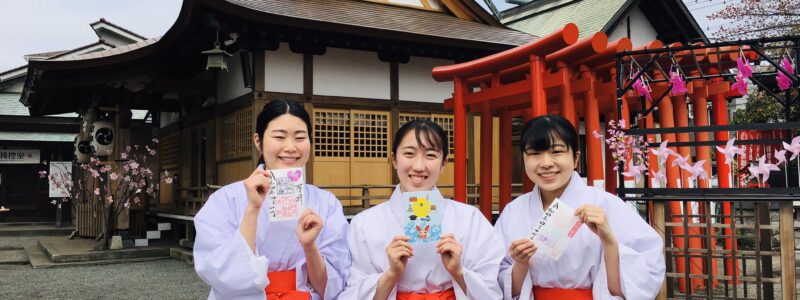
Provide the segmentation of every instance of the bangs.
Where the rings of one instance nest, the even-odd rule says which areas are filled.
[[[420,148],[427,150],[432,150],[442,152],[443,146],[443,141],[441,141],[438,135],[434,132],[433,128],[425,126],[420,126],[415,128],[415,135],[417,143]]]
[[[562,117],[545,116],[529,121],[525,126],[520,141],[521,150],[523,153],[529,150],[538,151],[547,151],[551,149],[558,140],[569,150],[577,151],[577,134],[575,130],[568,121]]]

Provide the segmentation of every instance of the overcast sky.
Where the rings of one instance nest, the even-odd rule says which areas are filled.
[[[98,39],[89,25],[101,18],[148,38],[161,36],[172,26],[180,9],[181,0],[0,0],[0,65],[0,72],[25,65],[24,55],[28,54],[72,49],[96,42]],[[705,31],[709,25],[714,30],[715,23],[709,23],[706,19],[706,15],[721,8],[723,0],[683,0],[690,9]],[[500,11],[513,6],[502,0],[494,0]],[[484,0],[475,0],[484,6]]]

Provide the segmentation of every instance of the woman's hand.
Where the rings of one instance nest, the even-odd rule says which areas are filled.
[[[453,234],[446,234],[441,236],[440,240],[436,244],[436,252],[441,255],[441,258],[446,270],[454,277],[463,276],[463,273],[461,261],[463,248]]]
[[[315,241],[324,226],[324,223],[321,217],[311,208],[306,208],[300,215],[296,231],[299,242],[305,249],[315,245]]]
[[[603,209],[597,206],[588,204],[583,204],[577,209],[575,211],[574,215],[579,217],[583,223],[587,225],[591,231],[595,233],[601,240],[604,246],[613,245],[617,244],[616,238],[607,220],[606,214]]]
[[[509,255],[515,263],[522,267],[526,270],[530,267],[531,258],[535,253],[537,249],[535,245],[530,239],[524,238],[512,242],[509,248]]]
[[[403,274],[409,258],[413,256],[413,248],[409,242],[409,237],[405,236],[395,236],[389,246],[387,246],[386,251],[389,262],[390,269],[387,271],[392,278],[399,278]]]
[[[269,171],[264,170],[264,165],[260,164],[256,170],[247,178],[243,181],[245,186],[248,199],[248,209],[252,212],[258,212],[261,208],[268,192],[269,191],[271,176]]]

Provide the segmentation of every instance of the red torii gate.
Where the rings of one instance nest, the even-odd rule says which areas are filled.
[[[600,113],[606,114],[607,120],[624,119],[630,124],[630,109],[650,110],[650,103],[639,101],[639,95],[624,95],[619,114],[616,107],[617,73],[613,57],[618,52],[631,50],[631,41],[625,37],[609,44],[604,33],[597,33],[578,42],[578,28],[571,23],[547,36],[510,50],[465,63],[433,68],[434,80],[455,82],[453,98],[445,100],[445,107],[454,110],[454,135],[455,199],[463,202],[466,198],[466,176],[467,110],[481,114],[481,141],[490,141],[493,133],[493,114],[498,112],[500,119],[500,153],[511,154],[511,119],[518,115],[527,119],[549,113],[560,113],[578,128],[578,112],[584,117],[587,153],[587,180],[590,185],[602,184],[605,176],[607,190],[613,193],[616,187],[616,175],[611,170],[614,163],[612,157],[607,157],[604,175],[601,141],[592,137],[592,131],[600,131]],[[688,86],[693,106],[704,108],[708,98],[712,99],[714,125],[727,125],[725,97],[735,96],[729,90],[729,83],[719,78],[706,81],[692,81]],[[739,53],[732,49],[688,50],[676,54],[678,60],[694,59],[704,63],[728,66],[736,61]],[[658,103],[662,127],[688,126],[688,112],[682,99],[675,97]],[[500,155],[500,211],[511,199],[511,155]],[[492,186],[492,142],[483,142],[480,146],[480,186],[485,187]],[[491,188],[482,188],[480,193],[479,208],[487,218],[491,218]],[[686,179],[674,168],[667,168],[668,183],[670,187],[685,186]],[[655,40],[634,50],[655,49],[664,47],[660,41]],[[710,159],[710,147],[698,147],[698,159]],[[668,83],[654,83],[653,92],[658,96],[668,88]],[[685,141],[688,137],[668,134],[662,137],[674,142]],[[702,267],[693,260],[691,274],[703,273]],[[637,60],[647,61],[653,55],[642,54],[631,56]],[[726,274],[737,272],[735,262],[727,264]],[[697,238],[690,238],[690,248],[702,248]],[[731,187],[728,178],[720,178],[720,187]],[[696,120],[697,125],[708,124],[708,119],[703,116]],[[681,211],[680,202],[670,206],[670,211]],[[524,191],[532,189],[530,181],[524,179]],[[701,280],[692,280],[692,287],[705,285]],[[650,156],[650,167],[658,167],[654,156]],[[729,250],[735,248],[728,237],[725,247]],[[730,203],[724,203],[724,212],[730,215]],[[703,72],[719,74],[719,70],[705,68]],[[684,263],[677,263],[677,271],[683,272]],[[716,140],[726,139],[722,133],[716,133]],[[682,236],[682,229],[673,229],[675,235]],[[548,104],[548,98],[557,98],[557,103]],[[746,56],[754,59],[752,51],[744,51]],[[647,127],[652,128],[652,118],[647,118]],[[685,281],[680,281],[680,290],[685,290]],[[686,152],[688,146],[681,149],[675,152]],[[709,140],[705,134],[698,139]],[[671,48],[683,46],[677,42]],[[662,65],[671,63],[659,60]],[[720,163],[723,168],[727,169],[727,165]]]

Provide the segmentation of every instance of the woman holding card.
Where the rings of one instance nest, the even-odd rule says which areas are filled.
[[[596,188],[588,187],[574,170],[578,165],[578,134],[570,122],[561,116],[550,115],[533,118],[525,125],[520,140],[526,174],[535,184],[533,191],[517,198],[505,207],[495,226],[509,252],[502,262],[499,279],[506,299],[622,299],[654,299],[665,277],[665,268],[662,239],[640,216],[619,198]],[[585,224],[558,238],[571,237],[559,257],[548,251],[537,251],[552,246],[537,239],[538,247],[529,238],[539,221],[552,222],[555,208],[574,212],[559,217],[562,222],[574,215]]]
[[[348,244],[353,260],[347,287],[339,299],[498,299],[503,296],[497,282],[499,264],[504,254],[500,239],[494,232],[491,225],[476,208],[442,197],[435,184],[444,168],[448,151],[447,137],[441,127],[428,120],[417,120],[404,124],[395,135],[392,148],[392,161],[400,182],[388,201],[360,213],[352,220],[348,235]]]
[[[346,284],[350,258],[345,239],[348,226],[340,203],[332,193],[304,183],[303,168],[310,155],[312,134],[309,116],[302,106],[292,101],[273,101],[265,105],[258,117],[253,140],[262,157],[259,167],[246,179],[225,186],[211,195],[194,219],[197,235],[194,247],[194,265],[198,275],[212,288],[209,299],[296,299],[335,299]],[[275,193],[280,193],[283,205],[277,214],[276,209]]]

